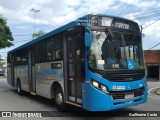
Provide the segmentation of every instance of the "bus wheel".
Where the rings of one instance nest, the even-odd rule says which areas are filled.
[[[59,87],[58,86],[55,92],[55,102],[58,109],[58,110],[63,111],[67,110],[66,109],[66,104],[64,102],[64,97],[62,89]]]
[[[22,95],[21,84],[19,80],[17,82],[17,93],[20,95]]]

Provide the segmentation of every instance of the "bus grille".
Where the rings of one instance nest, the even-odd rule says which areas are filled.
[[[124,72],[117,72],[107,73],[104,77],[104,78],[109,80],[110,81],[119,82],[123,82],[134,81],[143,79],[143,78],[145,75],[145,71],[135,71],[137,72],[133,71],[126,71]]]
[[[110,93],[111,96],[112,94],[113,100],[121,99],[125,99],[125,94],[133,94],[134,92],[134,97],[142,96],[144,94],[145,88],[143,87],[135,90],[123,91],[112,91],[108,92]]]

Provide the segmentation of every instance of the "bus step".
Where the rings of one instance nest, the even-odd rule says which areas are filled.
[[[72,102],[66,101],[65,102],[65,103],[73,105],[78,107],[82,107],[83,106]]]
[[[30,91],[30,94],[36,96],[36,92]]]

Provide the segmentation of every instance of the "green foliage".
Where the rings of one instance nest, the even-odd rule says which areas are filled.
[[[45,34],[47,34],[43,31],[41,30],[36,33],[32,34],[33,39],[34,38],[37,38]]]
[[[9,27],[7,25],[7,20],[4,16],[0,14],[0,48],[2,48],[9,47],[13,45],[14,44],[10,42],[14,40],[12,36],[12,32],[11,32]]]

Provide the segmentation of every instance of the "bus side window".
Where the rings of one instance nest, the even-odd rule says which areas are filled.
[[[54,61],[61,61],[63,58],[63,40],[61,36],[59,35],[55,36],[51,36],[53,37],[48,40],[48,46],[47,44],[48,49],[47,53],[48,52],[47,56],[48,54],[47,58],[48,56],[48,60],[49,62]]]
[[[15,54],[14,59],[14,63],[16,66],[21,65],[29,64],[28,63],[28,50],[26,49],[24,50],[22,50],[16,53]]]
[[[56,50],[56,59],[62,59],[62,57],[63,53],[62,50]]]
[[[7,57],[7,63],[11,63],[11,54],[8,54]]]
[[[36,63],[46,62],[47,61],[46,57],[47,59],[47,46],[46,42],[42,41],[40,42],[36,45]]]

